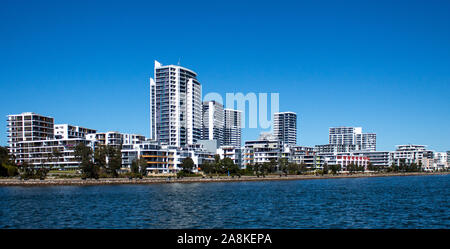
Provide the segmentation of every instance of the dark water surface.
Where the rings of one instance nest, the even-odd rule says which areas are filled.
[[[450,204],[449,200],[450,174],[429,176],[387,177],[282,181],[241,182],[233,183],[204,183],[137,185],[68,186],[34,187],[0,187],[0,228],[446,228],[450,228]]]

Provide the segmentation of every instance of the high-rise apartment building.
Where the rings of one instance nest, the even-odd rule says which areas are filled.
[[[163,144],[174,146],[183,146],[194,143],[201,138],[201,132],[202,126],[201,122],[202,116],[201,85],[197,79],[197,74],[191,70],[180,66],[172,65],[163,66],[160,62],[155,61],[154,73],[155,79],[150,79],[151,113],[151,123],[152,139],[156,140]]]
[[[202,140],[217,140],[217,144],[218,146],[222,145],[224,129],[224,112],[222,104],[215,101],[204,101],[203,104],[203,108],[202,131]]]
[[[297,141],[297,117],[296,113],[292,112],[279,112],[274,114],[273,128],[274,134],[278,139],[280,141],[284,143],[285,144],[292,145],[296,145]]]
[[[242,112],[238,110],[228,109],[224,109],[224,137],[222,145],[227,146],[235,146],[240,147],[241,145],[241,118]]]
[[[357,146],[356,150],[376,151],[376,133],[362,133],[362,127],[333,127],[329,129],[329,144],[334,145],[355,145]]]

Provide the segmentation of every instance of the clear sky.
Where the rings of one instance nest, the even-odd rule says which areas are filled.
[[[378,150],[393,150],[395,145],[411,143],[428,145],[432,149],[440,151],[450,150],[450,1],[269,1],[102,1],[2,1],[0,12],[0,55],[1,117],[0,126],[4,127],[0,137],[0,145],[6,145],[6,115],[30,111],[55,117],[55,123],[70,123],[104,131],[113,130],[149,135],[149,79],[152,75],[154,59],[164,64],[177,64],[180,59],[181,65],[196,71],[204,93],[249,92],[278,92],[280,96],[280,111],[295,111],[298,115],[298,144],[310,146],[328,143],[328,128],[332,126],[362,126],[364,131],[377,133]],[[261,129],[244,129],[243,140],[256,139]]]

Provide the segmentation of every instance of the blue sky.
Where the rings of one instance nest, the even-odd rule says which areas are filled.
[[[364,131],[377,133],[378,150],[393,150],[395,145],[408,143],[423,144],[439,151],[450,150],[450,1],[444,1],[222,1],[173,1],[166,3],[162,1],[3,1],[0,10],[0,81],[2,95],[0,99],[0,125],[6,130],[6,115],[30,111],[55,117],[56,123],[70,123],[104,131],[115,130],[149,135],[149,78],[153,73],[153,63],[155,59],[165,64],[176,64],[180,59],[181,65],[197,71],[204,93],[249,92],[278,92],[280,96],[280,111],[295,111],[298,115],[298,144],[305,145],[326,144],[328,140],[328,128],[332,126],[362,126]],[[256,139],[261,129],[243,129],[243,140]],[[7,145],[6,132],[2,132],[0,138],[0,145]]]

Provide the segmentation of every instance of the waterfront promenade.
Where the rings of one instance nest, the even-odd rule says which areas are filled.
[[[267,175],[264,177],[251,176],[231,177],[226,176],[198,177],[186,177],[178,179],[175,177],[151,177],[140,179],[117,178],[83,179],[79,178],[63,179],[47,179],[43,180],[35,179],[24,180],[16,179],[0,179],[0,186],[41,186],[64,185],[101,185],[124,184],[150,184],[173,183],[189,183],[228,182],[260,181],[300,180],[325,179],[351,178],[372,177],[405,176],[432,175],[437,175],[450,174],[450,172],[432,172],[428,173],[422,172],[413,172],[409,173],[357,173],[353,174],[323,175],[290,175],[286,176],[274,175]]]

